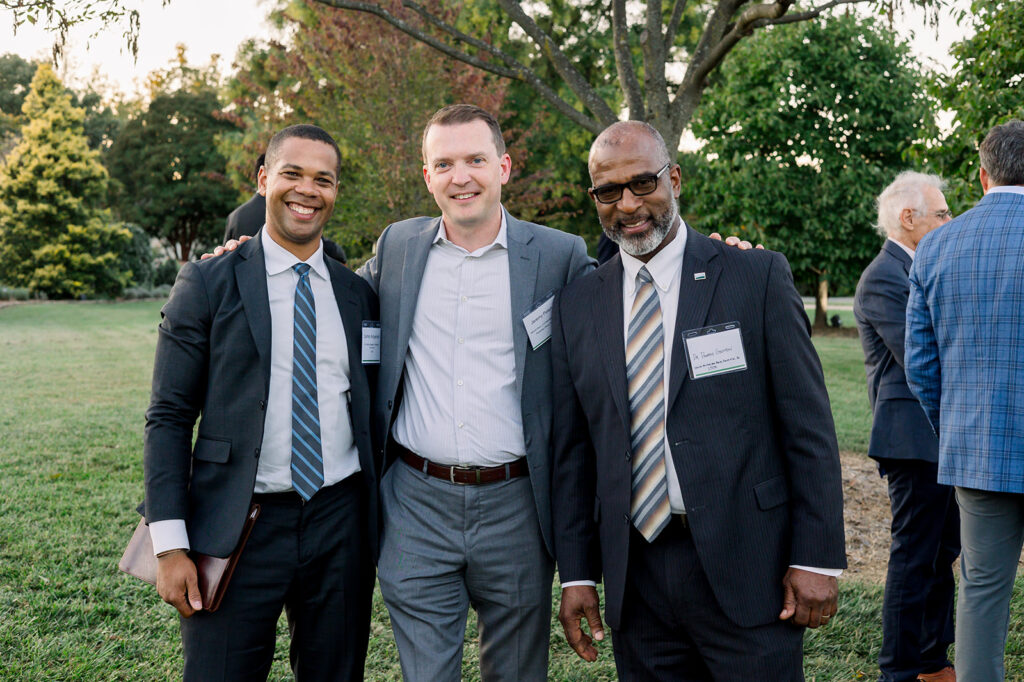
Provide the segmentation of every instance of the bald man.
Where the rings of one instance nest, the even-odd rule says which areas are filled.
[[[605,234],[619,245],[619,253],[592,273],[565,286],[554,305],[552,344],[554,406],[552,503],[556,556],[563,588],[560,618],[570,644],[584,660],[597,658],[592,639],[604,638],[595,583],[603,578],[618,674],[623,680],[802,680],[803,628],[824,625],[837,611],[837,575],[845,565],[840,467],[834,427],[820,364],[809,337],[810,328],[784,256],[768,251],[738,251],[695,232],[680,219],[677,204],[681,175],[657,130],[643,122],[614,123],[597,138],[590,153],[591,191]],[[589,621],[590,636],[580,630],[581,619]]]

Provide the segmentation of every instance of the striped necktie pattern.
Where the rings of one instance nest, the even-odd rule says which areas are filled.
[[[637,274],[638,285],[631,313],[626,351],[626,365],[631,415],[632,480],[631,515],[633,524],[648,542],[652,542],[668,523],[671,513],[668,492],[664,453],[664,345],[662,319],[659,298],[649,271],[644,266]]]
[[[317,391],[316,352],[316,323],[315,304],[309,279],[310,265],[299,263],[292,267],[299,276],[294,299],[293,360],[292,385],[292,428],[291,469],[293,487],[300,496],[307,501],[323,486],[324,480],[321,435]]]

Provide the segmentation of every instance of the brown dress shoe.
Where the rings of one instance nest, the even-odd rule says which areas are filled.
[[[955,669],[951,666],[947,666],[941,670],[933,673],[920,673],[917,678],[918,682],[955,682],[956,678]]]

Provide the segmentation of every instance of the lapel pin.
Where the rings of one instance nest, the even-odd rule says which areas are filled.
[[[706,276],[705,272],[697,272],[695,273],[694,274],[694,280],[696,281],[705,280]]]

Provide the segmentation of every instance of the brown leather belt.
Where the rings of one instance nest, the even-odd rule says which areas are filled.
[[[399,458],[411,467],[433,477],[455,484],[464,485],[477,485],[493,483],[529,475],[528,466],[525,458],[521,458],[513,462],[500,466],[492,467],[465,467],[440,465],[423,458],[397,443],[392,443],[391,447],[397,452]]]

